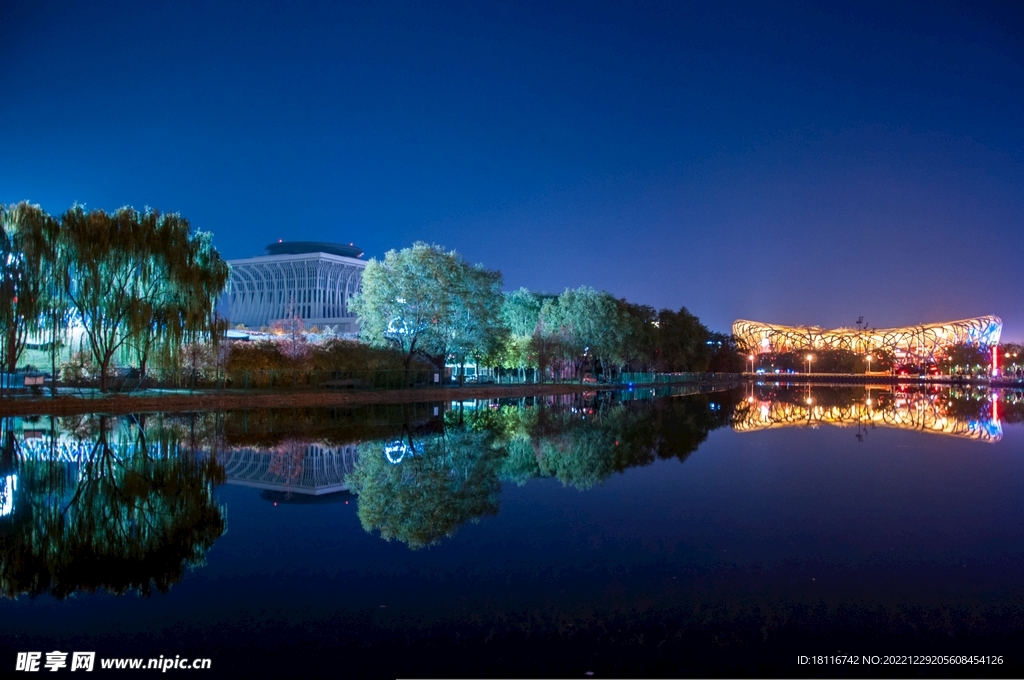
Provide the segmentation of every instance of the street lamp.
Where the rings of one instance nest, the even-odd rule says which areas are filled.
[[[807,373],[810,374],[810,368],[811,362],[815,359],[814,355],[810,354],[809,353],[806,357],[807,365]]]
[[[751,364],[751,373],[755,372],[754,371],[754,358],[755,358],[753,354],[749,354],[748,358]]]
[[[871,354],[867,354],[869,355],[866,355],[867,365],[867,373],[871,373],[870,372],[871,361],[873,360],[873,356]]]

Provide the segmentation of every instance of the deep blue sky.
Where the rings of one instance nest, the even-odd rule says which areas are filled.
[[[420,240],[442,244],[504,273],[506,287],[555,292],[584,283],[656,307],[687,307],[715,329],[727,330],[735,317],[794,324],[851,325],[860,314],[874,327],[996,313],[1005,319],[1005,339],[1024,339],[1024,38],[1020,3],[659,3],[337,2],[53,3],[2,1],[0,11],[0,202],[30,200],[57,214],[77,201],[91,208],[147,205],[184,214],[195,227],[212,232],[226,258],[253,256],[275,239],[354,241],[374,257]]]

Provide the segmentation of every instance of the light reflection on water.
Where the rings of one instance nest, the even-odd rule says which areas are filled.
[[[997,392],[963,391],[956,389],[914,389],[893,385],[839,389],[835,387],[816,388],[809,384],[798,387],[759,383],[748,387],[734,414],[733,427],[738,432],[750,432],[776,428],[829,425],[843,427],[885,427],[917,431],[993,443],[1002,439],[1002,426],[999,415],[999,403],[1006,398],[1012,406],[1016,402],[1013,394],[1001,395]]]
[[[293,410],[3,421],[0,468],[0,605],[0,641],[6,653],[34,641],[42,648],[87,644],[125,654],[124,646],[180,653],[214,645],[224,662],[258,673],[285,672],[279,662],[245,661],[264,648],[344,651],[352,668],[388,676],[457,673],[582,674],[563,652],[617,675],[749,672],[789,676],[800,669],[773,665],[809,639],[830,646],[858,639],[909,645],[952,639],[965,647],[1006,646],[1024,635],[1022,458],[1019,428],[1024,402],[1016,392],[751,384],[720,393],[672,396],[669,390],[501,401],[476,401],[340,410]],[[419,667],[403,655],[380,654],[398,639],[419,657]],[[527,642],[539,651],[531,663],[514,652]]]

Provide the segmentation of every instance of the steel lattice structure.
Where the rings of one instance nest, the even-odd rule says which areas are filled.
[[[888,352],[898,358],[911,358],[921,360],[934,360],[952,345],[963,344],[990,347],[998,344],[1002,328],[1001,318],[994,316],[984,316],[964,320],[887,329],[859,329],[841,328],[828,330],[813,326],[791,327],[737,319],[733,325],[733,333],[738,343],[748,351],[761,354],[829,350],[846,350],[859,353],[877,351]]]
[[[337,332],[350,333],[358,330],[356,319],[349,311],[349,298],[359,290],[362,273],[367,263],[360,259],[322,252],[270,255],[230,261],[232,271],[228,294],[230,323],[257,329],[283,319],[301,318],[307,328],[314,326],[333,326]]]

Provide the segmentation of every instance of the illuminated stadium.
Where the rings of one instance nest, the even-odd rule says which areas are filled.
[[[964,320],[886,329],[861,329],[841,328],[828,330],[813,326],[784,326],[737,319],[733,325],[733,333],[741,347],[750,352],[760,354],[780,354],[793,352],[843,350],[859,353],[880,352],[890,354],[898,360],[928,362],[937,360],[951,347],[957,345],[972,345],[985,348],[998,345],[1003,323],[997,316],[983,316]]]

